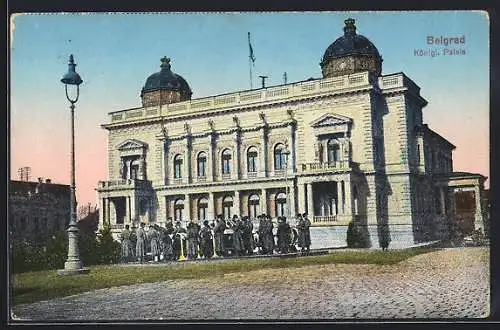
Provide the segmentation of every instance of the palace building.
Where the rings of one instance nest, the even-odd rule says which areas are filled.
[[[283,214],[293,222],[294,214],[307,212],[312,223],[313,247],[315,234],[326,246],[345,245],[347,224],[352,221],[363,231],[373,247],[377,247],[380,235],[391,235],[391,246],[402,246],[446,238],[450,233],[456,214],[454,203],[456,190],[473,192],[475,197],[475,211],[471,219],[472,228],[483,228],[483,209],[482,196],[485,177],[475,173],[453,172],[452,152],[456,147],[423,122],[423,110],[428,103],[420,94],[420,87],[402,72],[382,74],[382,57],[376,47],[364,36],[357,34],[354,19],[346,19],[343,34],[327,47],[321,62],[322,78],[195,99],[191,99],[192,91],[185,79],[172,71],[170,59],[162,58],[160,71],[149,76],[141,92],[142,106],[110,113],[108,123],[101,126],[108,131],[108,181],[100,181],[97,187],[99,206],[99,227],[109,223],[117,234],[125,224],[136,225],[140,222],[163,224],[169,216],[178,221],[213,219],[218,213],[228,218],[235,214],[253,217],[265,212],[274,218]]]

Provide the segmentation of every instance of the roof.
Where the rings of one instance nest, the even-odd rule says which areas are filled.
[[[417,133],[424,134],[426,133],[439,140],[440,140],[440,142],[450,145],[452,148],[452,149],[456,149],[456,146],[452,144],[452,143],[442,136],[436,132],[429,128],[427,124],[422,124],[424,125],[417,126],[416,129]]]
[[[50,194],[57,198],[69,198],[70,194],[70,186],[68,185],[44,182],[40,183],[41,182],[24,181],[10,180],[9,189],[9,195],[26,195],[30,192],[35,192],[38,185],[41,185],[42,191]]]
[[[336,39],[326,50],[321,63],[325,63],[327,60],[342,57],[349,55],[366,55],[375,56],[381,59],[381,57],[377,49],[369,39],[356,33],[355,19],[348,18],[350,19],[345,20],[344,35]]]
[[[162,62],[160,71],[152,74],[148,77],[144,86],[141,92],[141,96],[145,93],[154,91],[161,90],[177,91],[181,93],[181,100],[186,100],[191,98],[192,92],[188,84],[185,79],[181,76],[171,71],[170,59],[166,57],[162,57],[161,62]]]

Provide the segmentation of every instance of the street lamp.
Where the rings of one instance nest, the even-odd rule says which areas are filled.
[[[290,154],[290,150],[289,152],[288,147],[287,144],[282,152],[285,158],[285,190],[287,209],[286,216],[288,221],[290,222],[291,220],[291,213],[289,197],[289,189],[287,181],[288,163],[288,158]]]
[[[78,100],[79,94],[79,86],[83,81],[80,76],[75,70],[76,65],[74,62],[73,55],[70,55],[68,67],[68,71],[60,81],[65,84],[66,99],[70,102],[71,118],[71,175],[70,198],[70,219],[68,231],[68,256],[63,269],[56,271],[60,275],[70,275],[85,274],[89,272],[89,268],[84,268],[80,259],[78,244],[78,240],[79,230],[76,221],[76,207],[75,184],[75,159],[74,126],[74,112],[75,104]],[[68,93],[68,85],[76,86],[76,96],[73,100]]]

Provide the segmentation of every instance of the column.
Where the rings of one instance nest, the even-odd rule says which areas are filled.
[[[183,182],[186,183],[190,183],[190,158],[189,141],[190,140],[186,139],[183,146],[184,146],[183,173],[182,172]]]
[[[163,181],[165,185],[168,185],[169,181],[169,174],[171,171],[169,167],[169,160],[168,141],[165,139],[163,142]]]
[[[342,184],[343,181],[339,180],[338,182],[337,180],[337,199],[336,197],[337,203],[337,213],[340,214],[345,214],[345,201],[343,197],[343,193]]]
[[[259,176],[263,177],[267,177],[267,152],[268,154],[267,147],[267,134],[266,129],[264,126],[262,129],[261,146],[261,148],[259,158],[260,163],[259,170]]]
[[[344,181],[344,187],[345,205],[344,210],[345,210],[344,214],[348,216],[352,216],[353,212],[352,211],[352,200],[351,185],[350,178],[346,178],[348,179]]]
[[[130,207],[130,211],[132,223],[137,220],[136,205],[136,197],[134,192],[130,198],[129,196],[130,200],[130,204],[129,202]],[[135,224],[138,226],[139,226],[139,223]]]
[[[239,215],[238,216],[239,218],[241,214],[240,205],[240,191],[236,190],[235,192],[234,190],[233,208],[233,214]]]
[[[184,221],[188,221],[191,220],[191,207],[190,198],[189,194],[185,194],[184,197]]]
[[[234,179],[239,179],[241,170],[240,167],[240,135],[239,137],[240,132],[236,131],[234,134],[233,139],[234,145],[233,143],[234,149],[234,167],[231,172],[231,177]]]
[[[440,197],[439,195],[441,208],[441,213],[443,216],[446,215],[446,203],[445,196],[444,187],[440,187],[439,189]]]
[[[298,212],[302,214],[305,213],[305,202],[306,204],[304,184],[298,184],[297,188],[298,190],[297,195],[298,203]]]
[[[105,209],[104,204],[105,206],[105,199],[100,196],[99,197],[99,213],[98,211],[99,217],[99,224],[98,222],[99,229],[103,227],[104,221],[104,217]]]
[[[109,198],[105,198],[105,202],[106,216],[105,222],[109,225],[111,224],[111,217],[110,213],[111,209],[110,202]]]
[[[215,163],[214,150],[213,135],[209,135],[208,140],[209,147],[207,159],[207,181],[215,181],[214,175],[215,171]]]
[[[290,216],[290,221],[293,217],[294,219],[296,214],[295,201],[295,189],[292,180],[292,183],[290,187],[289,188],[289,200],[290,206],[289,204]]]
[[[126,162],[127,166],[127,172],[126,179],[130,179],[131,177],[131,160],[129,160]]]
[[[209,192],[208,195],[208,218],[209,220],[213,220],[215,219],[214,204],[214,196],[213,192]]]
[[[483,210],[482,205],[481,190],[479,185],[477,185],[473,188],[475,188],[475,197],[476,205],[475,216],[474,229],[476,230],[481,229],[484,235],[484,227]]]
[[[138,178],[141,180],[146,180],[146,171],[145,160],[145,156],[141,154],[139,162],[138,174]]]
[[[260,203],[261,213],[263,213],[268,214],[267,203],[267,194],[266,189],[261,189]]]
[[[307,212],[310,219],[313,220],[314,214],[313,195],[312,183],[307,183]]]
[[[131,223],[130,203],[130,198],[129,196],[125,196],[125,210],[124,223]]]

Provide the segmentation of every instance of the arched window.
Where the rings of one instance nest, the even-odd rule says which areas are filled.
[[[198,220],[202,221],[207,219],[208,205],[208,199],[204,197],[203,197],[198,200]]]
[[[254,147],[250,147],[247,152],[247,170],[249,173],[256,172],[257,172],[257,159],[258,153],[256,148]]]
[[[174,203],[174,220],[177,221],[182,221],[183,219],[184,201],[183,199],[176,199]]]
[[[250,218],[251,219],[255,219],[260,213],[259,209],[260,199],[258,195],[254,194],[253,194],[249,196],[248,203],[248,215]]]
[[[281,192],[277,194],[275,199],[276,211],[276,215],[277,217],[282,216],[286,216],[286,212],[287,204],[286,194],[283,192]]]
[[[231,161],[232,155],[230,150],[229,149],[225,149],[222,153],[222,158],[221,156],[222,164],[222,174],[230,174],[231,172]]]
[[[174,157],[174,178],[177,179],[182,178],[182,170],[183,160],[181,155],[179,154]]]
[[[233,198],[230,196],[225,196],[223,199],[222,205],[223,209],[223,213],[224,219],[230,219],[232,215],[232,212],[231,212],[233,205]]]
[[[274,166],[275,170],[281,170],[285,169],[286,165],[286,160],[285,147],[283,144],[279,144],[275,146],[274,151]]]
[[[327,144],[327,150],[328,164],[334,164],[340,161],[340,147],[338,141],[335,139],[330,139]]]
[[[205,177],[206,175],[206,165],[207,159],[206,154],[205,152],[201,152],[198,154],[197,163],[198,173],[198,177]]]

